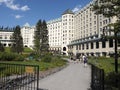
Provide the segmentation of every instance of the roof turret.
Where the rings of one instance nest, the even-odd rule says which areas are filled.
[[[64,11],[62,15],[67,14],[74,14],[72,10],[68,9]]]

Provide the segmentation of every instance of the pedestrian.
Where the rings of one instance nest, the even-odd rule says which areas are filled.
[[[87,65],[87,60],[88,60],[86,56],[84,54],[83,57],[84,67],[88,66]]]
[[[82,63],[82,57],[81,55],[79,59],[80,63]]]

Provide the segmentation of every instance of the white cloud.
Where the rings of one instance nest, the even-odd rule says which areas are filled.
[[[22,18],[24,16],[19,15],[15,15],[15,18],[18,19]]]
[[[82,7],[81,5],[78,5],[71,11],[75,12],[79,11]]]
[[[24,6],[20,6],[19,4],[14,4],[14,0],[0,0],[0,5],[3,4],[7,5],[5,6],[13,10],[17,10],[26,11],[31,9],[26,5]]]
[[[20,10],[25,11],[30,10],[30,8],[26,5],[20,8],[22,9]]]

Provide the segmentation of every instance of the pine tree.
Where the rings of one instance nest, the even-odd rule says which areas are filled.
[[[39,20],[36,25],[36,29],[34,39],[34,49],[37,54],[40,55],[46,52],[48,52],[49,45],[48,44],[48,34],[47,25],[44,19],[43,21]]]
[[[39,20],[36,25],[36,29],[34,37],[34,49],[36,53],[36,54],[40,55],[41,51],[40,53],[41,49],[40,51],[41,47],[41,30],[42,24],[41,20]]]
[[[20,26],[19,25],[15,27],[14,32],[12,36],[13,41],[14,40],[13,44],[11,48],[11,51],[15,52],[19,54],[20,52],[21,54],[24,49],[23,48],[23,39],[21,35]]]
[[[42,41],[42,44],[41,49],[43,53],[48,52],[49,45],[48,44],[48,34],[47,25],[45,20],[43,20],[42,25],[42,39],[41,37]]]

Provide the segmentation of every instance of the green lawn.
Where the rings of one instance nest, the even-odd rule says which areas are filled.
[[[33,50],[27,47],[24,47],[24,49],[23,53],[29,53],[33,52]],[[5,47],[5,52],[10,52],[10,47]]]
[[[55,62],[47,63],[33,60],[28,60],[30,61],[0,61],[3,63],[18,64],[29,65],[39,65],[40,71],[44,71],[49,69],[62,66],[66,64],[66,61],[62,60],[56,60]]]
[[[10,47],[5,47],[5,52],[10,52]]]
[[[93,64],[98,67],[102,69],[104,69],[105,73],[107,74],[111,72],[114,72],[115,70],[114,58],[98,57],[97,58],[91,57],[93,58],[89,58],[88,62]],[[119,65],[118,63],[118,69],[120,73],[120,58],[118,61]]]
[[[24,53],[29,53],[33,52],[33,50],[27,47],[24,47]]]
[[[5,47],[5,52],[3,54],[0,54],[1,55],[2,55],[0,60],[1,63],[4,63],[17,64],[32,65],[39,65],[40,71],[44,71],[49,69],[63,66],[67,64],[68,63],[64,60],[62,60],[61,56],[53,56],[49,54],[44,56],[45,57],[42,57],[38,59],[37,59],[35,55],[32,59],[28,60],[30,59],[26,59],[29,57],[30,53],[31,53],[34,51],[28,48],[24,48],[24,52],[20,55],[22,56],[24,56],[23,60],[15,59],[17,58],[19,58],[20,54],[19,56],[16,57],[14,54],[10,53],[10,49],[8,46],[6,49]],[[14,59],[10,59],[13,57]],[[3,67],[1,66],[0,65],[1,68],[0,69]],[[8,71],[5,72],[8,73]],[[7,55],[6,53],[7,51]],[[0,64],[2,65],[4,64]]]

